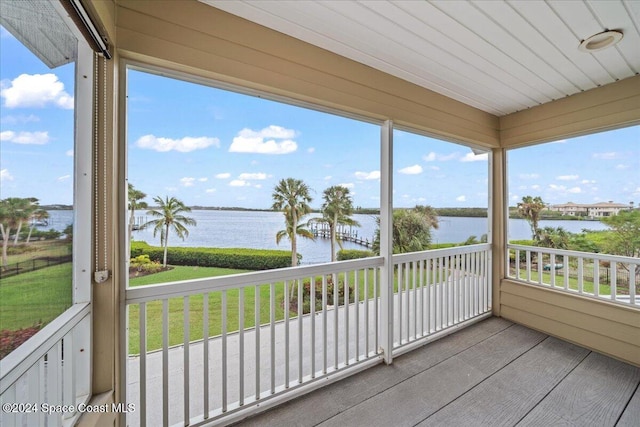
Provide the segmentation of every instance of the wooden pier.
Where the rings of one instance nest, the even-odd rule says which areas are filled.
[[[352,242],[365,247],[369,249],[372,247],[372,243],[373,239],[370,240],[365,238],[359,237],[357,231],[353,231],[349,226],[349,230],[347,230],[347,227],[341,227],[336,231],[336,236],[338,240],[343,241]],[[331,239],[331,235],[328,226],[322,224],[319,229],[318,226],[312,226],[311,230],[314,236],[317,238]]]

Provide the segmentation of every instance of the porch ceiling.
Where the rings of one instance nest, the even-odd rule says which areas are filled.
[[[323,48],[493,114],[500,116],[545,103],[640,74],[640,2],[629,0],[584,0],[568,2],[563,0],[497,1],[353,1],[301,1],[199,0],[204,3]],[[582,40],[606,29],[622,31],[625,36],[616,46],[590,53],[579,51],[578,46]]]

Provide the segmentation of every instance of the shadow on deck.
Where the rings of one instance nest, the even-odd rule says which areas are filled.
[[[380,365],[308,394],[236,424],[246,426],[386,426],[443,425],[462,426],[485,425],[531,425],[638,426],[640,418],[640,368],[619,361],[499,318],[491,318],[397,358],[391,366]]]

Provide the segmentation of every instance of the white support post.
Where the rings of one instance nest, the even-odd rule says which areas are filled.
[[[393,121],[386,120],[381,128],[381,178],[380,197],[381,201],[380,212],[380,254],[384,259],[384,263],[381,269],[380,295],[381,299],[381,316],[380,345],[383,351],[385,364],[392,364],[394,320],[394,270],[392,258],[393,250],[392,240],[393,188]]]

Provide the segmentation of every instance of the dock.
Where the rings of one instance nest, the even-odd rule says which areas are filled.
[[[358,235],[357,231],[352,230],[351,227],[342,226],[338,228],[336,235],[338,240],[343,241],[352,242],[359,245],[363,246],[369,249],[372,247],[373,239],[364,238]],[[325,224],[321,224],[319,228],[316,224],[310,228],[315,238],[331,239],[330,229]]]

